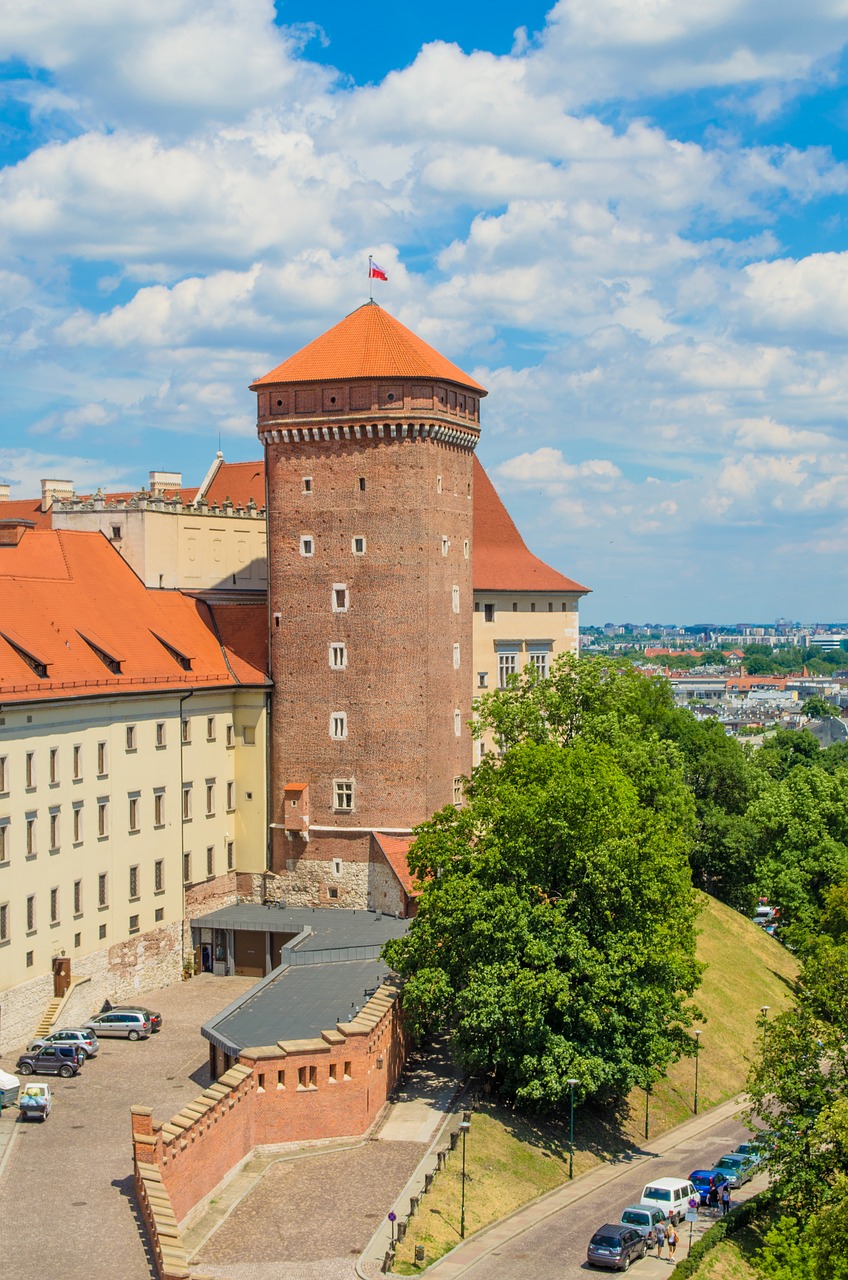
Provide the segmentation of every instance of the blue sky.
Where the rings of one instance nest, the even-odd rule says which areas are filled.
[[[231,460],[259,456],[249,382],[365,300],[369,251],[390,274],[377,299],[487,386],[480,454],[533,550],[592,588],[584,621],[848,617],[848,305],[848,99],[845,92],[848,18],[838,0],[713,0],[561,0],[556,4],[339,5],[328,0],[139,0],[133,4],[15,0],[0,32],[0,473],[18,497],[38,493],[41,477],[72,478],[80,489],[140,487],[151,469],[182,469],[187,482],[200,480],[219,441]]]

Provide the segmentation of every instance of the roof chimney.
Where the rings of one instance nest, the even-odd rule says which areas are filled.
[[[4,483],[0,482],[0,502],[8,502],[11,498],[11,485],[8,483]]]
[[[41,479],[41,486],[42,493],[41,508],[43,512],[49,511],[53,504],[54,500],[69,501],[74,495],[74,486],[72,481],[56,479]]]
[[[160,495],[170,491],[182,489],[182,474],[177,472],[149,471],[149,491],[151,495]]]
[[[13,547],[18,545],[26,531],[35,527],[34,522],[18,518],[20,519],[0,520],[0,547]]]

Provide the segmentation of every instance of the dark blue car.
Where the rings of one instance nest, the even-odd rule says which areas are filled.
[[[710,1188],[714,1186],[719,1197],[723,1188],[727,1183],[727,1179],[723,1177],[714,1169],[694,1170],[690,1175],[690,1180],[694,1185],[700,1197],[700,1204],[704,1207],[708,1202]]]

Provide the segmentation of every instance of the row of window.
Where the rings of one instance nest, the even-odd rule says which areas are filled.
[[[475,601],[474,608],[474,612],[483,612],[485,622],[494,622],[496,617],[497,607],[495,603],[483,603],[481,609],[481,602]],[[561,602],[561,612],[569,612],[569,606],[567,602]],[[519,611],[519,607],[518,602],[513,601],[511,610],[514,614]],[[530,601],[530,613],[536,613],[536,601]],[[547,612],[554,613],[554,601],[548,601],[548,607]]]
[[[498,656],[498,687],[502,689],[506,688],[510,677],[516,674],[518,670],[518,651],[499,651]],[[540,679],[548,678],[550,651],[544,651],[532,651],[528,653],[528,664],[534,667]],[[488,685],[488,671],[479,671],[477,684],[479,689],[486,689]]]
[[[297,1086],[299,1090],[318,1088],[318,1070],[316,1065],[305,1065],[297,1068]],[[352,1060],[347,1060],[342,1063],[336,1063],[332,1062],[328,1064],[328,1083],[338,1083],[340,1078],[349,1081],[352,1077]],[[284,1068],[276,1072],[276,1089],[286,1089],[286,1072]],[[266,1092],[267,1073],[259,1072],[257,1076],[257,1087],[259,1092]],[[338,1067],[342,1067],[341,1076]]]
[[[302,487],[301,492],[305,494],[311,494],[315,492],[314,483],[314,478],[310,476],[302,477]],[[436,480],[436,490],[440,495],[443,491],[443,479],[441,475],[437,475]],[[366,481],[365,477],[358,477],[358,488],[359,492],[365,492],[366,488]],[[472,489],[471,482],[466,482],[467,497],[472,497]],[[120,537],[120,532],[114,536]]]
[[[38,853],[38,810],[25,815],[25,842],[27,857]],[[141,792],[128,794],[128,829],[131,834],[141,831]],[[107,796],[96,801],[98,839],[110,835],[110,801]],[[61,806],[57,806],[49,812],[49,852],[57,852],[60,848],[60,830]],[[74,844],[82,843],[84,836],[84,801],[72,805],[72,840]],[[8,861],[11,850],[11,818],[0,816],[0,862]],[[153,789],[153,827],[158,828],[165,825],[165,804],[166,788]],[[205,784],[205,815],[212,818],[216,811],[216,779],[208,779]],[[189,782],[182,786],[182,819],[188,822],[192,819],[193,784]],[[228,813],[235,810],[235,783],[229,780],[226,785],[226,806]]]
[[[308,558],[315,555],[315,539],[313,533],[300,534],[299,544],[301,556]],[[365,555],[367,550],[367,544],[365,536],[359,535],[351,538],[351,550],[354,555],[361,556]],[[444,558],[448,555],[450,547],[450,540],[446,534],[441,536],[441,551]],[[466,538],[463,543],[464,558],[468,560],[470,552],[470,541]]]
[[[185,851],[182,856],[183,860],[183,883],[188,885],[196,882],[200,877],[196,876],[191,851]],[[205,875],[207,879],[215,878],[216,872],[215,846],[207,846],[205,853]],[[226,871],[232,871],[235,866],[234,842],[229,839],[226,843]]]
[[[35,750],[25,753],[24,768],[24,784],[27,789],[33,789],[37,784]],[[96,744],[96,772],[98,777],[109,776],[108,744],[105,740]],[[48,754],[48,781],[52,786],[60,781],[60,751],[58,747],[51,747]],[[71,749],[71,776],[73,781],[83,780],[83,748],[81,744],[74,744]],[[0,794],[9,792],[11,785],[11,770],[8,756],[0,754]],[[129,723],[125,728],[126,751],[131,752],[138,750],[138,725]],[[155,747],[160,748],[166,747],[166,722],[155,722]],[[208,716],[206,720],[206,741],[216,742],[216,716]],[[191,742],[191,718],[181,720],[181,740],[185,745]],[[233,723],[227,722],[225,729],[227,747],[235,746],[235,733]],[[246,743],[250,740],[246,729]]]

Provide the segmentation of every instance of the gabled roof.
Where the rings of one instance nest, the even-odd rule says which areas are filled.
[[[231,616],[218,623],[220,638],[209,605],[181,593],[149,590],[101,533],[30,529],[16,546],[0,546],[0,698],[3,702],[90,696],[120,692],[152,692],[173,687],[193,688],[223,685],[266,685],[267,681],[258,634],[264,635],[267,623],[264,608],[247,607],[241,623]]]
[[[421,886],[410,871],[407,856],[414,839],[412,835],[400,837],[377,831],[373,831],[373,838],[406,893],[411,896],[418,896],[421,891]]]
[[[475,454],[473,488],[473,590],[511,591],[571,592],[586,594],[590,590],[552,568],[530,552],[486,473]]]
[[[265,461],[253,462],[228,463],[222,461],[203,496],[210,506],[217,503],[220,507],[228,499],[236,507],[240,506],[246,508],[252,499],[258,508],[264,508],[266,499],[265,488]]]
[[[371,302],[362,306],[251,385],[251,390],[269,384],[366,378],[406,377],[436,379],[461,385],[483,395],[488,394],[477,382],[375,303]]]

